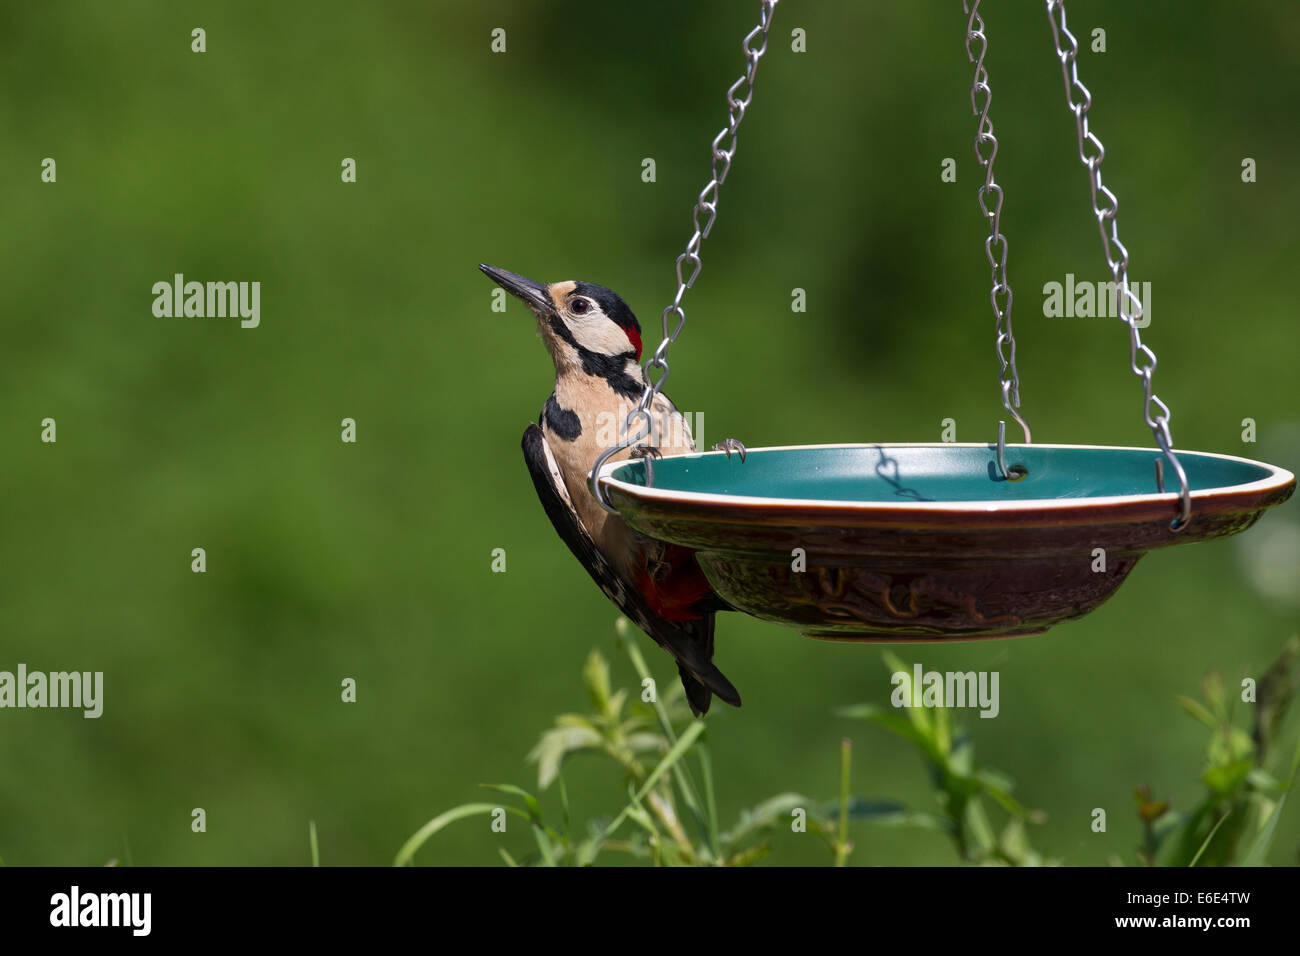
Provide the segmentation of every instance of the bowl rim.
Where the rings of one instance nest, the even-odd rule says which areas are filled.
[[[613,477],[614,470],[630,463],[626,458],[608,462],[600,471],[598,481],[608,492],[617,491],[635,499],[662,504],[701,507],[736,506],[804,511],[898,513],[953,512],[979,514],[1065,510],[1074,511],[1130,505],[1176,504],[1179,491],[1121,495],[967,501],[881,501],[775,497],[672,490],[628,483]],[[1210,458],[1264,468],[1269,474],[1254,481],[1191,491],[1194,517],[1197,502],[1218,501],[1240,497],[1257,499],[1295,484],[1295,475],[1287,470],[1267,463],[1238,456],[1174,448],[1175,453]],[[766,446],[748,449],[748,453],[826,449],[888,448],[978,448],[993,451],[997,445],[990,442],[860,442],[801,445]],[[1039,443],[1006,443],[1007,450],[1020,448],[1142,452],[1154,456],[1162,455],[1159,449],[1134,446]],[[683,455],[665,456],[664,460],[691,459],[725,455],[725,451],[707,451]]]

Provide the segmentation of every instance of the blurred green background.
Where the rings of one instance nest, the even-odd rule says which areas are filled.
[[[552,367],[520,302],[494,314],[480,260],[545,280],[580,278],[614,287],[640,315],[651,347],[708,158],[757,2],[249,3],[6,3],[0,13],[3,317],[0,434],[0,668],[104,670],[105,712],[0,711],[0,856],[12,864],[96,864],[128,854],[138,864],[306,863],[308,820],[318,821],[323,863],[387,863],[410,832],[487,781],[536,782],[525,755],[555,713],[585,706],[578,671],[593,645],[613,661],[616,685],[635,681],[613,638],[614,610],[562,547],[535,498],[517,444],[551,388]],[[704,444],[732,434],[751,444],[936,440],[947,416],[962,441],[991,440],[1000,410],[960,3],[787,2],[783,2],[673,361],[672,398],[704,416]],[[1108,52],[1079,56],[1136,280],[1151,282],[1157,391],[1173,409],[1176,444],[1300,466],[1295,288],[1299,186],[1300,9],[1292,4],[1070,2],[1075,34],[1105,28]],[[1037,639],[902,649],[928,668],[1001,671],[1001,717],[972,721],[979,758],[1016,778],[1020,799],[1049,813],[1034,842],[1066,862],[1098,864],[1140,842],[1132,789],[1142,783],[1186,810],[1199,798],[1205,731],[1173,704],[1215,667],[1230,681],[1259,673],[1298,625],[1300,526],[1294,501],[1239,538],[1151,554],[1103,609]],[[1118,321],[1042,317],[1044,282],[1106,277],[1042,4],[989,0],[984,7],[1025,409],[1038,441],[1151,445]],[[737,614],[719,619],[718,659],[747,702],[708,718],[722,819],[780,790],[833,794],[841,736],[855,739],[854,791],[932,809],[919,759],[894,738],[832,715],[838,705],[886,700],[891,686],[877,648],[820,643]],[[262,282],[261,328],[243,331],[235,320],[154,318],[151,285],[180,272],[193,279]],[[922,864],[954,859],[941,835],[857,828],[857,862]],[[476,820],[439,834],[420,862],[497,864],[496,841],[520,853],[528,833],[494,837]],[[614,808],[620,792],[604,768],[576,759],[565,772],[577,819]],[[822,862],[821,846],[789,835],[777,839],[775,862]],[[1300,812],[1286,814],[1272,861],[1296,862]],[[672,663],[645,640],[646,655],[666,683]],[[1089,831],[1092,808],[1108,808],[1109,832]],[[342,678],[358,680],[358,703],[339,703]],[[207,834],[190,832],[191,808],[207,809]],[[342,158],[357,159],[358,183],[340,183]],[[58,420],[58,444],[39,441],[44,417]],[[57,184],[40,182],[42,158],[57,159]],[[357,420],[357,444],[339,441],[343,417]],[[1258,161],[1258,183],[1241,182],[1242,157]],[[807,313],[790,312],[792,288],[807,289]],[[207,573],[190,572],[193,547],[207,549]],[[207,30],[207,53],[190,52],[192,28]],[[496,547],[507,549],[508,573],[489,572]],[[507,30],[507,53],[489,51],[494,27]],[[1258,421],[1258,444],[1242,443],[1244,417]],[[957,183],[940,181],[943,158],[957,159]],[[793,28],[807,30],[807,53],[791,52]],[[642,158],[656,159],[657,182],[641,182]]]

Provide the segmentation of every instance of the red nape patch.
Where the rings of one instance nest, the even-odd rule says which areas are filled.
[[[640,334],[638,330],[627,325],[624,329],[625,333],[631,344],[635,347],[637,360],[640,360],[642,353],[642,342]]]

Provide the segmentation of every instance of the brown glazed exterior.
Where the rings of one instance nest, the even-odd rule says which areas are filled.
[[[605,481],[611,502],[634,528],[651,537],[698,549],[697,559],[717,592],[737,609],[821,639],[888,642],[973,639],[1033,635],[1094,610],[1114,592],[1147,550],[1238,533],[1253,525],[1265,508],[1285,502],[1295,488],[1294,478],[1286,485],[1259,490],[1217,489],[1194,493],[1193,522],[1179,534],[1170,531],[1173,495],[1096,499],[1068,499],[1033,508],[967,509],[928,508],[923,512],[883,504],[733,498],[704,500],[656,496],[637,486]],[[792,570],[794,548],[806,551],[806,571]],[[1095,548],[1105,549],[1105,571],[1093,571]]]

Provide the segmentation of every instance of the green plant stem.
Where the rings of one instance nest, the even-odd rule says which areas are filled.
[[[707,742],[701,741],[697,748],[703,780],[704,795],[708,819],[710,848],[715,858],[719,857],[721,844],[719,830],[716,801],[711,764],[711,758]]]
[[[652,790],[647,794],[646,801],[649,806],[683,854],[688,858],[694,858],[696,852],[680,822],[673,810],[659,793]]]
[[[314,821],[309,821],[309,837],[312,865],[314,867],[320,867],[319,849],[316,825]]]
[[[691,812],[699,831],[707,842],[710,855],[716,860],[720,854],[716,821],[710,823],[701,807],[698,791],[688,769],[678,762],[673,767],[674,779],[682,793],[684,801]],[[616,623],[616,632],[641,681],[654,680],[636,643],[631,624],[626,618],[620,617]],[[676,745],[678,741],[666,709],[656,692],[652,703],[660,722],[661,728],[671,747]],[[716,811],[711,807],[711,814],[716,819]]]
[[[846,866],[852,849],[849,839],[849,816],[851,757],[852,743],[848,738],[843,738],[841,746],[841,772],[839,814],[838,835],[835,848],[835,866],[840,867]]]
[[[1189,868],[1195,867],[1199,860],[1211,843],[1220,828],[1232,813],[1231,807],[1216,823],[1201,845],[1194,857],[1188,864]],[[1150,850],[1150,857],[1151,865],[1154,865],[1154,850]],[[1150,832],[1150,825],[1148,824],[1148,832]]]
[[[605,829],[600,837],[602,841],[612,835],[625,820],[636,805],[641,802],[666,771],[672,768],[704,730],[703,722],[696,720],[690,725],[648,777],[646,781],[636,793],[633,799]]]

